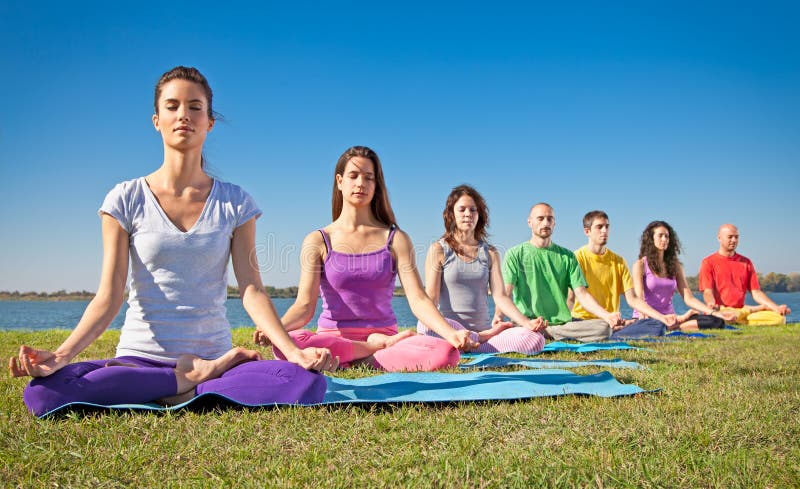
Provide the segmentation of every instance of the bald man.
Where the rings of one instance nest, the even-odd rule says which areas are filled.
[[[614,330],[622,328],[624,324],[619,312],[605,310],[587,290],[587,283],[579,264],[573,252],[552,242],[552,235],[555,225],[554,209],[548,204],[540,202],[531,208],[528,219],[528,225],[531,230],[531,239],[508,250],[503,261],[502,273],[507,294],[512,297],[519,311],[534,321],[534,329],[554,340],[571,339],[586,342],[607,340]],[[566,301],[570,288],[586,311],[596,318],[583,321],[573,321]],[[497,308],[494,321],[502,321],[502,312]]]
[[[773,324],[785,324],[785,316],[792,312],[785,304],[777,305],[761,290],[753,264],[749,259],[735,252],[739,242],[739,232],[736,226],[729,224],[724,224],[719,228],[717,237],[720,246],[717,252],[705,258],[701,263],[698,281],[705,303],[712,308],[733,309],[738,315],[737,323],[762,325]],[[745,296],[748,290],[759,306],[745,306]]]

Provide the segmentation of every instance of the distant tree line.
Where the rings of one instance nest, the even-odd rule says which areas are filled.
[[[84,290],[80,291],[67,291],[62,289],[51,293],[39,292],[0,291],[0,300],[30,300],[53,301],[78,300],[90,300],[95,296],[94,292]],[[800,292],[800,273],[795,272],[787,274],[771,272],[757,275],[762,289],[767,292]],[[278,288],[271,286],[265,286],[266,293],[273,298],[293,298],[297,296],[298,287],[294,286],[282,288]],[[689,286],[693,291],[698,291],[698,281],[696,276],[686,277]],[[234,286],[227,286],[227,294],[228,298],[239,298],[238,288]],[[402,287],[395,287],[393,296],[405,296]]]
[[[268,296],[274,298],[292,298],[297,297],[298,287],[294,286],[283,288],[278,288],[271,286],[263,286]],[[230,298],[240,298],[238,287],[229,285],[227,288],[227,296]]]
[[[30,291],[26,292],[12,291],[14,292],[0,291],[0,300],[10,300],[53,301],[80,300],[89,300],[93,298],[96,293],[84,290],[68,292],[64,289],[50,293],[44,292],[34,292]]]

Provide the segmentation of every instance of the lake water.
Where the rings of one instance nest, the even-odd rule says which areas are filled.
[[[0,330],[17,330],[72,329],[76,325],[88,303],[87,301],[65,301],[61,302],[35,301],[0,301]],[[229,299],[227,303],[227,315],[232,327],[252,327],[253,323],[243,308],[240,299]],[[770,293],[769,295],[776,303],[789,305],[793,313],[787,318],[787,322],[794,323],[800,322],[800,291],[790,293]],[[393,306],[399,326],[411,326],[417,324],[404,297],[394,297]],[[294,299],[285,299],[277,298],[272,300],[280,316],[292,305]],[[111,328],[118,329],[122,326],[127,305],[125,304],[120,313],[112,323]],[[686,308],[677,296],[675,300],[677,312],[684,312]],[[630,317],[631,311],[622,300],[622,316]],[[317,307],[316,315],[310,324],[314,325],[321,311],[321,301]],[[494,307],[490,297],[490,314],[493,314]],[[755,303],[748,295],[748,303]]]

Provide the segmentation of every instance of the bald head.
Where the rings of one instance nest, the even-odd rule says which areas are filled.
[[[554,209],[548,203],[538,203],[531,208],[528,219],[528,225],[532,231],[532,239],[536,241],[535,246],[549,246],[555,223]]]
[[[532,214],[537,208],[548,209],[551,213],[554,211],[553,207],[549,204],[545,202],[539,202],[541,203],[534,204],[531,208],[528,214]]]
[[[719,227],[717,238],[720,244],[719,253],[726,256],[733,256],[738,245],[739,237],[739,232],[736,226],[729,224],[724,224]]]

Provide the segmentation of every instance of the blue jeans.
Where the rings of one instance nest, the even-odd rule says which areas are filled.
[[[659,336],[664,336],[666,331],[666,325],[658,320],[651,318],[639,320],[613,333],[610,338],[611,340],[622,339],[632,339]]]

